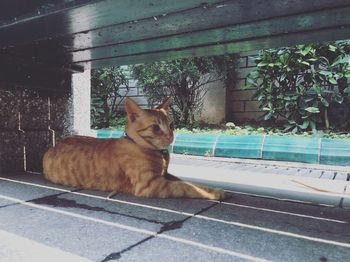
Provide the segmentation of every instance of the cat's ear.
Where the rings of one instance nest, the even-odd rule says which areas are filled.
[[[168,111],[170,105],[172,101],[172,98],[170,97],[166,97],[164,101],[163,100],[162,104],[157,107],[157,109],[162,109],[166,111]]]
[[[143,110],[131,99],[127,97],[125,103],[125,108],[128,118],[129,121],[133,122],[137,119],[136,118],[140,116]]]

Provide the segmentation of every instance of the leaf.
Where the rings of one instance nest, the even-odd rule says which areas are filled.
[[[319,108],[315,107],[309,107],[304,110],[311,113],[320,113]]]
[[[340,55],[335,59],[331,65],[332,67],[333,65],[333,67],[338,65],[339,64],[343,63],[344,55],[342,54]]]
[[[333,45],[329,45],[328,48],[330,51],[335,52],[337,48],[337,47]]]
[[[291,124],[286,124],[288,125],[285,125],[285,129],[282,131],[286,131],[285,132],[293,128],[294,127],[296,126]]]
[[[332,77],[327,80],[332,84],[335,84],[336,85],[337,83],[336,79]]]
[[[261,62],[257,64],[257,67],[263,67],[269,64],[265,62]]]
[[[312,47],[311,46],[307,46],[300,52],[304,57],[306,55],[311,51]]]
[[[280,58],[279,58],[282,63],[285,64],[287,61],[289,57],[289,54],[288,53],[284,53],[281,57],[280,55]]]
[[[350,94],[350,87],[346,87],[343,92],[349,94]]]
[[[337,103],[341,104],[344,100],[344,98],[339,94],[335,94],[334,98]]]
[[[320,70],[322,71],[319,71],[319,74],[326,76],[332,76],[332,72],[324,70]]]
[[[310,123],[310,121],[306,120],[305,120],[302,125],[300,125],[298,126],[302,129],[307,129]]]
[[[250,72],[248,76],[249,78],[256,79],[260,77],[260,73],[256,70],[251,72]]]
[[[269,113],[264,116],[264,119],[265,121],[271,119],[273,115],[270,111]]]
[[[328,107],[329,105],[329,103],[325,98],[321,97],[321,99],[320,99],[322,103],[325,107]]]
[[[313,131],[316,130],[316,125],[315,121],[310,121],[310,126]]]

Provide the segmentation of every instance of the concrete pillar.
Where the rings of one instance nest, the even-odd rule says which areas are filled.
[[[92,135],[90,130],[91,122],[90,124],[91,98],[91,77],[90,70],[87,70],[83,73],[77,73],[72,75],[72,94],[73,92],[72,101],[72,130],[74,134],[83,135]]]

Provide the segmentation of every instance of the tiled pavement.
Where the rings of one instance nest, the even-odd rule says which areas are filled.
[[[18,174],[14,175],[1,175],[0,180],[0,261],[7,261],[155,261],[314,261],[347,261],[350,256],[350,210],[337,207],[307,204],[235,193],[227,193],[226,199],[222,202],[191,199],[151,199],[139,198],[124,194],[118,194],[112,199],[106,199],[107,193],[69,188],[51,184],[43,179],[40,174]],[[173,161],[175,166],[185,160],[175,157]],[[206,164],[221,166],[227,164],[211,162]],[[192,159],[192,164],[200,164]]]

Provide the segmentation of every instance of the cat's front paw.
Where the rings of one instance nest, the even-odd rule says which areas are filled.
[[[222,189],[213,189],[212,194],[212,198],[213,196],[212,200],[223,200],[225,196],[225,191]]]

